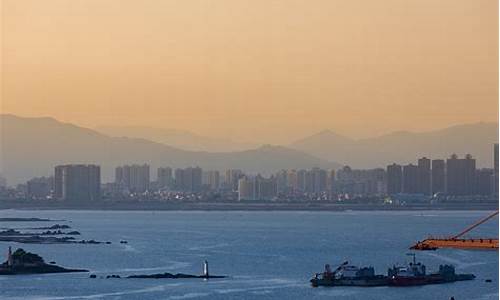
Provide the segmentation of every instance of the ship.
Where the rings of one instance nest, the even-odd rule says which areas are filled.
[[[339,265],[336,269],[332,271],[330,265],[325,265],[325,269],[323,273],[318,273],[310,280],[312,287],[325,286],[354,286],[365,287],[388,286],[411,286],[448,283],[457,281],[472,280],[476,277],[472,274],[456,274],[455,269],[452,265],[440,265],[438,272],[427,274],[425,265],[416,261],[415,254],[411,253],[407,255],[413,256],[413,260],[409,263],[405,265],[396,265],[388,269],[387,275],[376,275],[373,267],[359,267],[350,265],[347,261]]]
[[[312,287],[325,286],[363,286],[367,287],[372,286],[383,286],[388,285],[388,277],[383,275],[376,275],[373,267],[359,267],[352,265],[350,265],[348,261],[345,261],[332,271],[329,264],[325,264],[325,269],[323,273],[316,273],[314,277],[310,280]]]
[[[413,260],[405,266],[393,266],[392,268],[388,269],[389,285],[394,286],[412,286],[419,285],[436,284],[468,280],[472,280],[476,277],[472,274],[455,274],[455,268],[451,265],[440,265],[437,272],[429,274],[426,273],[426,265],[416,261],[416,257],[414,253],[409,253],[406,255],[412,256]]]

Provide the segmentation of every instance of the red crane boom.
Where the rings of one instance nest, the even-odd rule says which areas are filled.
[[[492,214],[478,221],[464,230],[458,234],[450,238],[452,239],[456,239],[472,230],[476,227],[482,224],[500,213],[497,211]]]

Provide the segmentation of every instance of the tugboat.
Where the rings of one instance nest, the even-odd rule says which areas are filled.
[[[406,266],[394,266],[388,270],[389,284],[395,286],[404,286],[419,285],[423,285],[428,283],[428,279],[426,276],[426,266],[418,262],[417,264],[415,254],[410,253],[406,255],[413,256],[413,261]]]
[[[413,260],[406,266],[394,266],[388,270],[389,285],[394,286],[412,286],[419,285],[436,284],[468,280],[472,280],[476,277],[472,274],[456,274],[454,266],[448,265],[440,265],[437,273],[426,274],[426,267],[421,263],[416,261],[415,253],[409,253],[406,255],[412,256]]]
[[[322,273],[316,273],[314,278],[310,280],[312,287],[325,286],[381,286],[388,285],[388,277],[383,275],[375,275],[374,267],[365,267],[361,268],[351,265],[346,261],[338,266],[333,272],[329,264],[325,264],[325,271]]]

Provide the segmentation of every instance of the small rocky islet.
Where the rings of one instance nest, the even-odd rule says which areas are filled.
[[[102,277],[107,279],[114,278],[142,279],[216,279],[227,278],[227,276],[221,275],[213,275],[209,274],[208,267],[208,262],[205,260],[203,264],[203,274],[199,275],[179,273],[174,274],[169,272],[152,274],[131,275],[124,277],[115,274]],[[88,277],[93,278],[97,278],[96,274],[92,274]]]
[[[4,263],[0,264],[0,275],[17,275],[58,273],[83,272],[88,272],[88,270],[80,269],[72,269],[66,268],[53,264],[47,264],[42,257],[36,254],[26,251],[19,247],[16,251],[12,252],[11,247],[9,247],[7,259]]]
[[[78,240],[74,237],[82,234],[78,231],[74,230],[69,231],[71,227],[65,224],[53,224],[55,225],[42,227],[20,228],[6,228],[2,231],[0,231],[0,242],[13,242],[29,244],[112,244],[108,241],[97,241],[92,239],[88,240]],[[0,218],[0,220],[5,220],[18,222],[45,221],[52,221],[48,219],[32,218]],[[44,230],[40,232],[26,232],[23,230]]]

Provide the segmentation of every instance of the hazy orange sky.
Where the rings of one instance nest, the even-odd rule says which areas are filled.
[[[465,122],[496,121],[498,113],[498,0],[281,0],[175,0],[0,0],[2,5],[2,112],[27,116],[49,116],[89,127],[101,125],[140,125],[185,129],[209,136],[227,136],[240,140],[281,143],[325,129],[356,137],[376,135],[396,130],[427,130]]]

